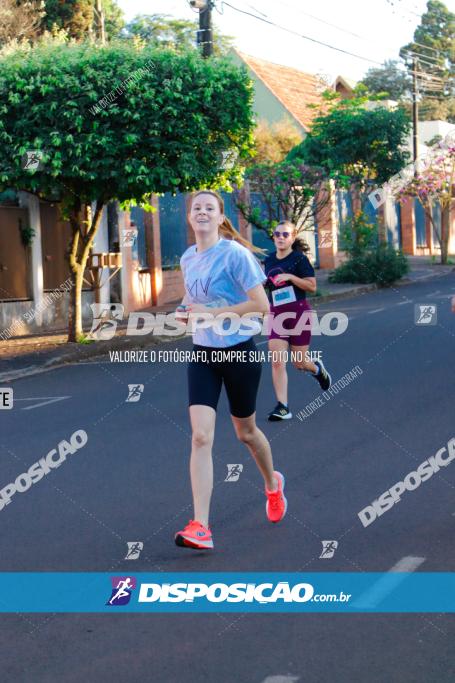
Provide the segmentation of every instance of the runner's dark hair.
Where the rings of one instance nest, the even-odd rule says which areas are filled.
[[[306,241],[301,237],[298,236],[297,226],[290,221],[286,220],[279,223],[276,227],[285,226],[291,228],[295,235],[295,238],[292,244],[292,249],[295,251],[306,254],[310,251],[310,248]]]

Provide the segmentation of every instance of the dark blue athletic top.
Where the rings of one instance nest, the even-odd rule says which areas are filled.
[[[306,299],[306,292],[288,282],[284,283],[277,287],[268,276],[275,276],[281,273],[288,273],[293,274],[300,278],[315,277],[314,269],[309,260],[301,251],[292,251],[289,255],[282,259],[278,259],[275,252],[268,256],[264,262],[265,272],[268,278],[266,286],[269,300],[272,301],[271,292],[278,289],[283,286],[292,286],[297,300]]]

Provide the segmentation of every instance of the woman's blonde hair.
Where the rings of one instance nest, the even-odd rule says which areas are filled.
[[[290,220],[285,220],[278,223],[276,227],[281,226],[285,226],[291,229],[296,236],[292,244],[292,249],[302,253],[306,253],[310,251],[310,247],[302,237],[297,237],[298,233],[297,228]]]
[[[266,253],[264,250],[257,247],[239,233],[234,227],[231,222],[224,213],[224,202],[221,196],[217,192],[210,190],[200,190],[191,195],[189,203],[189,211],[191,208],[192,204],[196,197],[202,194],[207,194],[215,197],[218,202],[221,213],[225,215],[225,217],[222,223],[219,227],[219,231],[222,237],[238,242],[251,251],[262,255]]]

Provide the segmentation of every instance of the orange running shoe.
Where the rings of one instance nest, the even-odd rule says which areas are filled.
[[[284,517],[286,513],[288,504],[283,492],[285,485],[285,478],[280,472],[276,471],[274,473],[278,483],[278,489],[272,493],[266,489],[266,494],[267,498],[266,509],[268,520],[274,523],[280,522]]]
[[[188,547],[198,549],[213,549],[214,546],[211,532],[209,527],[205,527],[199,522],[195,520],[189,520],[189,522],[183,530],[176,533],[175,540],[176,545],[183,547]]]

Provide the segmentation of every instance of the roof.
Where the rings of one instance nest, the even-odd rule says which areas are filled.
[[[305,130],[309,129],[312,121],[318,112],[308,107],[309,104],[319,104],[323,102],[321,95],[323,89],[320,78],[315,75],[309,74],[296,69],[262,60],[239,51],[234,50],[244,62],[264,84]]]
[[[338,75],[333,86],[335,90],[338,84],[342,85],[348,90],[353,91],[356,85],[356,81],[352,79],[347,78],[341,75]]]

